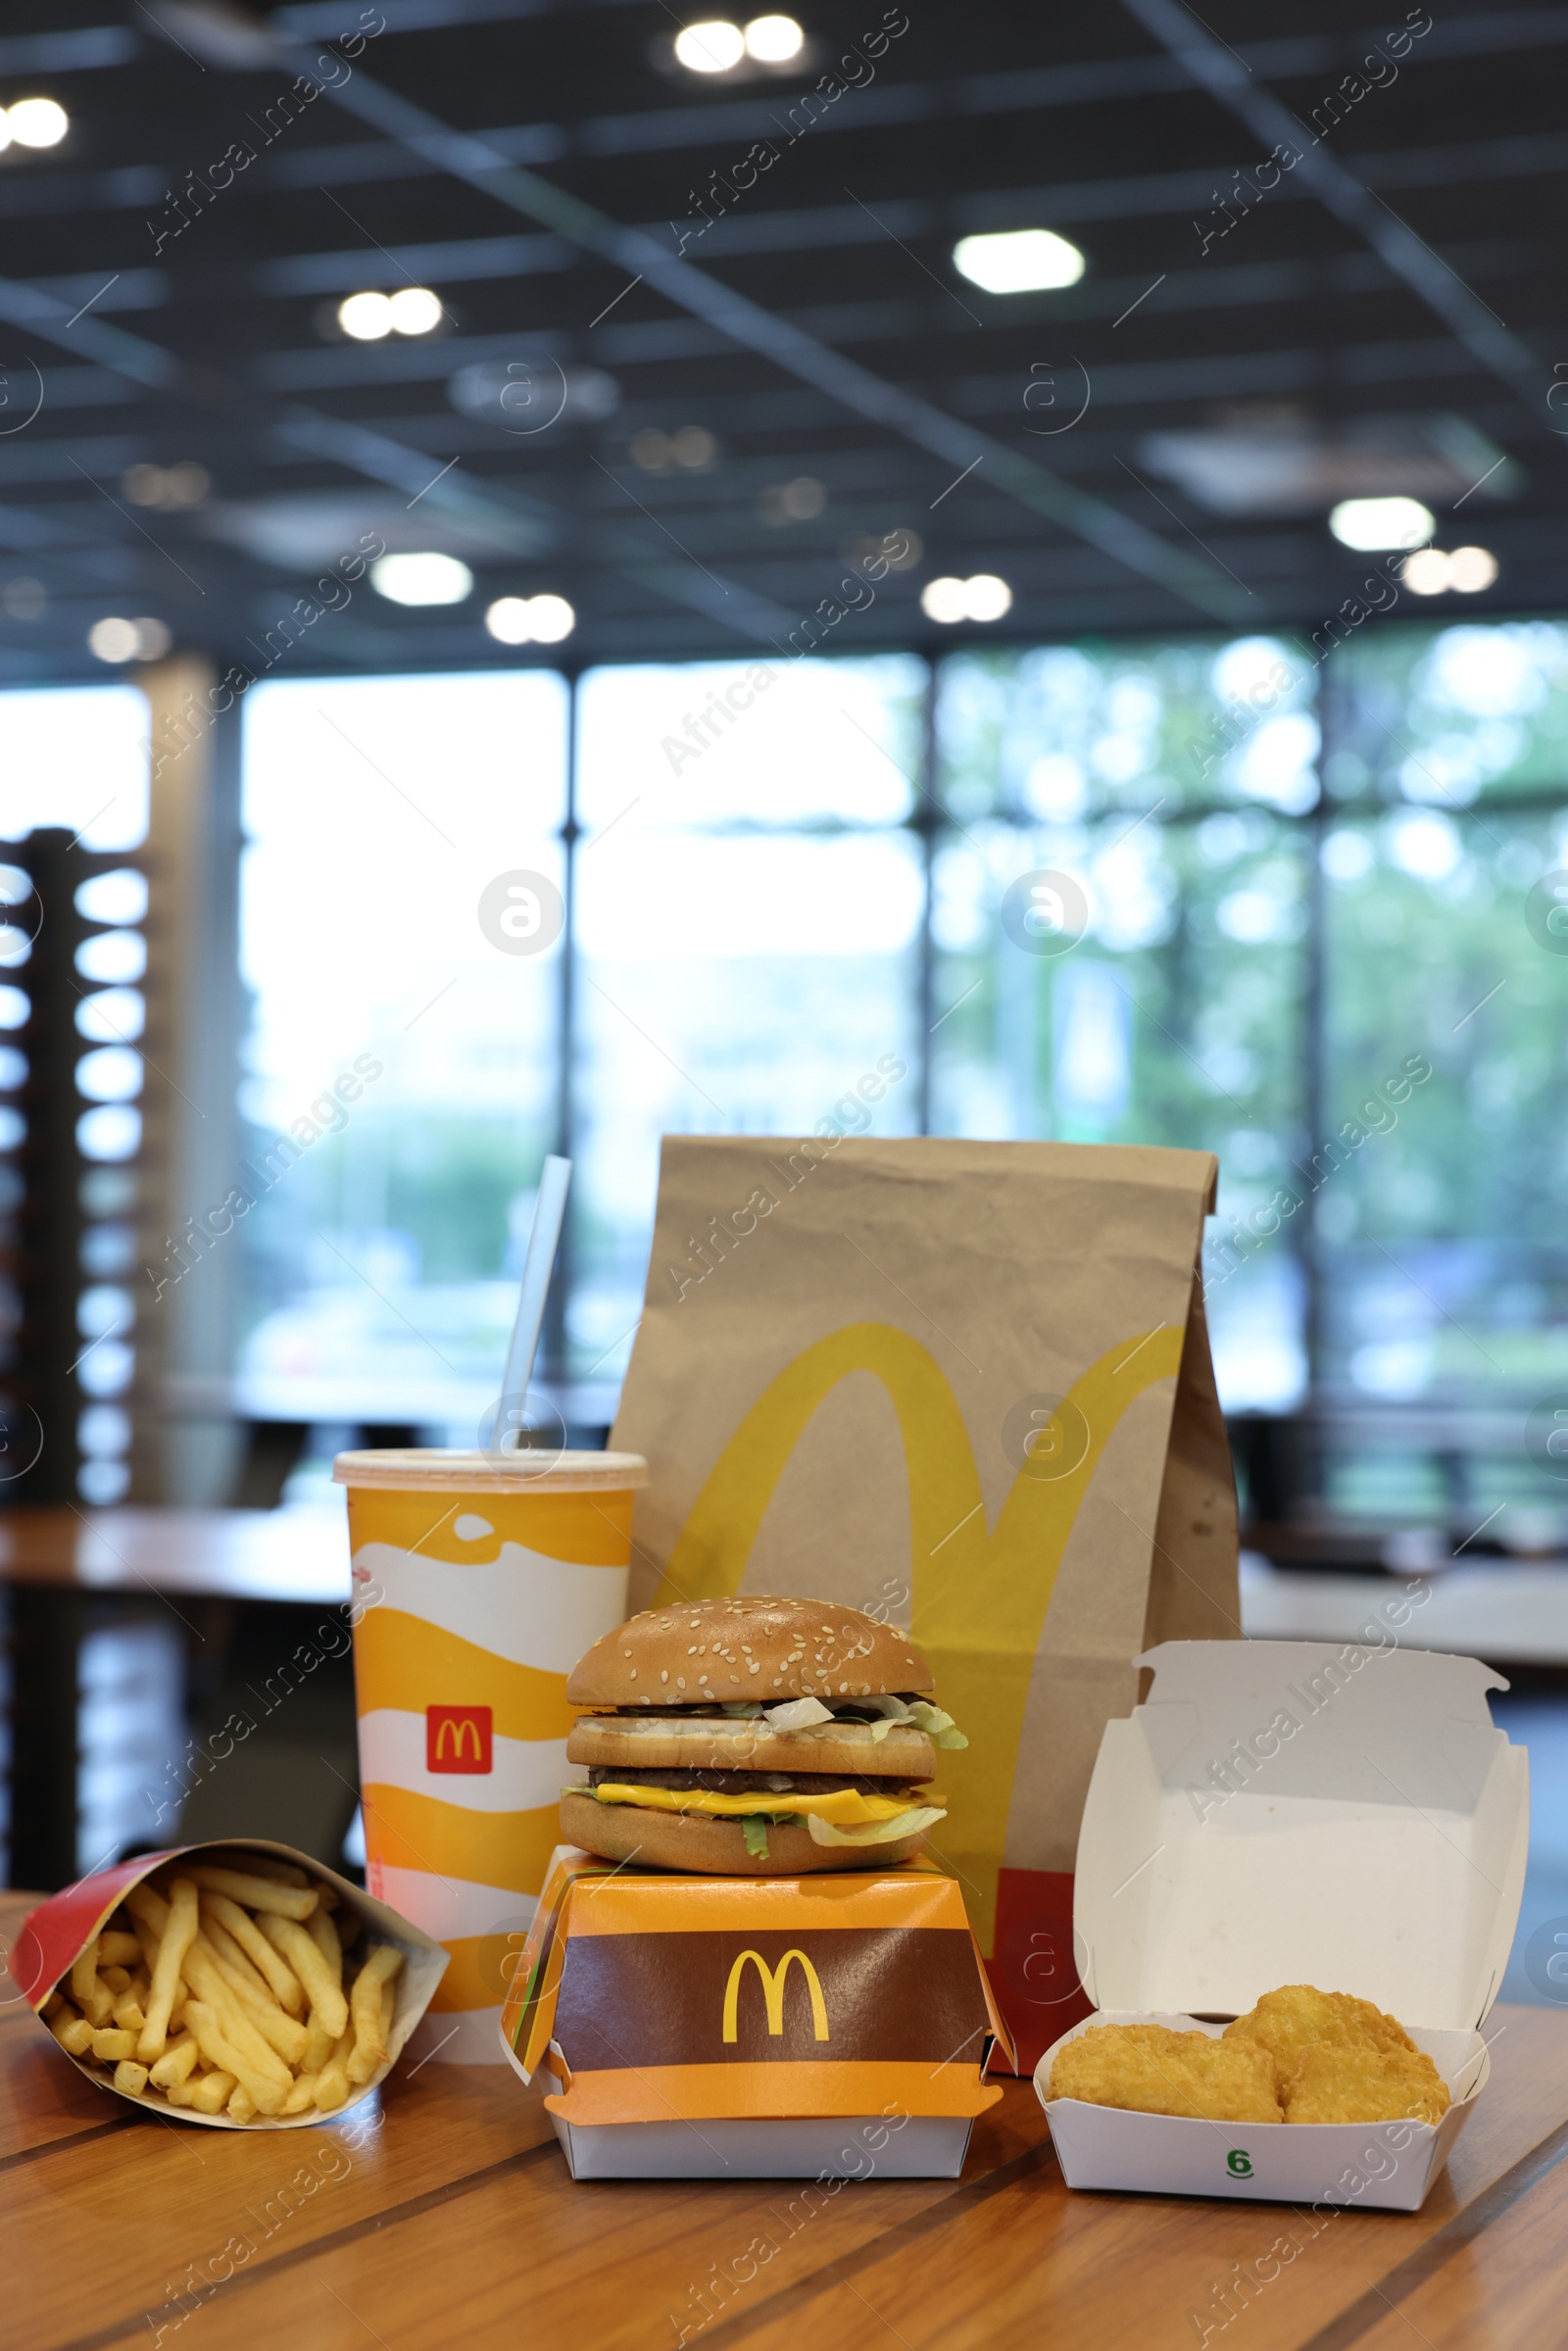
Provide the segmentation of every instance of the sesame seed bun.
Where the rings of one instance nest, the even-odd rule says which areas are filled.
[[[637,1615],[597,1641],[578,1662],[567,1682],[567,1703],[588,1708],[687,1705],[757,1700],[765,1706],[808,1695],[828,1703],[859,1695],[917,1692],[934,1687],[927,1662],[905,1634],[861,1612],[816,1600],[739,1595],[678,1604]]]
[[[589,1795],[570,1790],[564,1792],[560,1805],[562,1835],[566,1841],[614,1861],[634,1862],[639,1866],[725,1877],[791,1877],[843,1869],[879,1872],[913,1857],[924,1843],[925,1833],[865,1847],[820,1845],[804,1826],[768,1826],[766,1858],[750,1854],[738,1821],[602,1803]]]

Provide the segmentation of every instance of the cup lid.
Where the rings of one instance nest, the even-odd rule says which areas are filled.
[[[637,1490],[649,1484],[647,1458],[635,1453],[580,1449],[499,1451],[458,1448],[417,1447],[358,1450],[341,1453],[334,1458],[332,1481],[347,1486],[378,1490],[573,1493]]]

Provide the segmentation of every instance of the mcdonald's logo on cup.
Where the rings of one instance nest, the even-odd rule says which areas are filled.
[[[492,1772],[492,1708],[487,1705],[431,1705],[426,1707],[426,1768],[430,1773],[487,1775]]]
[[[748,1961],[755,1963],[762,1987],[768,2036],[783,2036],[783,2006],[786,1982],[791,1963],[798,1961],[804,1974],[810,2004],[814,2038],[821,2043],[830,2039],[827,2013],[819,1979],[811,1961],[800,1948],[791,1948],[782,1955],[776,1969],[770,1969],[758,1951],[749,1947],[738,1955],[731,1966],[725,1989],[722,2022],[722,2039],[729,2044],[738,2040],[738,2005],[741,1981]]]

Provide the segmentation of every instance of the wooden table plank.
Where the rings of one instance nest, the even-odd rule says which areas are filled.
[[[95,1509],[32,1506],[0,1510],[0,1583],[63,1590],[191,1594],[241,1599],[346,1603],[351,1591],[346,1511],[342,1504],[300,1506],[277,1510],[176,1510],[128,1505]]]
[[[976,2128],[962,2181],[572,2183],[540,2100],[505,2070],[426,2065],[388,2083],[371,2127],[220,2133],[138,2116],[81,2079],[0,1984],[0,2238],[12,2251],[3,2330],[7,2351],[100,2351],[172,2337],[188,2315],[211,2351],[287,2341],[337,2351],[378,2339],[391,2351],[627,2351],[687,2341],[710,2351],[859,2351],[900,2340],[915,2351],[1008,2351],[1057,2342],[1108,2351],[1221,2344],[1244,2314],[1249,2351],[1407,2351],[1415,2326],[1439,2351],[1489,2351],[1553,2339],[1555,2278],[1568,2251],[1568,2030],[1554,2011],[1498,2011],[1493,2083],[1421,2215],[1347,2212],[1317,2223],[1286,2206],[1067,2192],[1030,2083],[1015,2082]],[[1299,2249],[1243,2302],[1234,2279],[1286,2237]],[[24,1902],[2,1897],[0,1935],[14,1931]],[[220,2275],[231,2239],[248,2248],[229,2277]]]
[[[1568,2035],[1547,2011],[1498,2011],[1494,2079],[1420,2215],[1346,2211],[1316,2224],[1288,2205],[1069,2193],[1052,2159],[994,2197],[938,2228],[911,2259],[908,2248],[892,2244],[853,2273],[854,2288],[913,2349],[1038,2345],[1044,2328],[1098,2347],[1191,2345],[1223,2339],[1229,2293],[1234,2323],[1245,2313],[1249,2351],[1300,2351],[1339,2316],[1559,2130],[1568,2114]],[[708,2332],[705,2351],[739,2342],[767,2351],[807,2339],[828,2351],[844,2327],[848,2278],[832,2274],[813,2296],[790,2295]],[[1259,2260],[1278,2273],[1243,2296],[1234,2290],[1238,2270],[1254,2275]],[[1568,2214],[1568,2170],[1554,2188]]]
[[[349,2229],[283,2259],[205,2305],[204,2338],[220,2345],[273,2341],[284,2328],[329,2347],[376,2334],[398,2351],[463,2339],[480,2346],[514,2340],[520,2322],[538,2351],[590,2343],[607,2351],[682,2338],[709,2346],[810,2343],[815,2351],[863,2351],[881,2324],[907,2343],[1154,2345],[1197,2342],[1191,2315],[1237,2260],[1249,2260],[1293,2225],[1290,2208],[1068,2194],[1043,2145],[992,2171],[1011,2135],[974,2151],[979,2169],[966,2181],[847,2186],[786,2234],[780,2216],[804,2200],[798,2184],[572,2185],[551,2153],[526,2174],[476,2181],[468,2193],[396,2223],[397,2236]],[[1401,2265],[1413,2230],[1442,2235],[1443,2209],[1418,2216],[1342,2214],[1250,2310],[1249,2343],[1327,2348],[1318,2322],[1357,2302],[1371,2280]],[[696,2290],[769,2228],[780,2251],[705,2325]],[[1012,2086],[1005,2104],[1027,2129],[1027,2086]],[[74,2342],[77,2351],[132,2339],[129,2331]]]
[[[1520,2197],[1488,2228],[1399,2296],[1396,2310],[1373,2313],[1370,2325],[1353,2337],[1353,2351],[1413,2351],[1416,2329],[1434,2351],[1536,2351],[1564,2339],[1563,2281],[1568,2263],[1568,2203],[1559,2180],[1549,2176]],[[1351,2351],[1352,2338],[1326,2334],[1306,2351]]]

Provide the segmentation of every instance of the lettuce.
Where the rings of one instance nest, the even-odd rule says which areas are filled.
[[[930,1737],[937,1747],[948,1749],[965,1749],[969,1743],[967,1738],[957,1730],[953,1718],[942,1709],[927,1701],[917,1699],[908,1707],[909,1718]]]
[[[754,1857],[764,1859],[768,1857],[767,1830],[769,1826],[784,1827],[796,1827],[800,1825],[801,1816],[795,1814],[771,1812],[741,1816],[728,1816],[741,1827],[748,1853]]]
[[[929,1829],[946,1816],[945,1807],[917,1807],[902,1812],[892,1819],[848,1829],[841,1829],[813,1814],[806,1816],[810,1836],[818,1844],[865,1846],[894,1841]]]
[[[813,1696],[805,1696],[763,1708],[764,1718],[775,1731],[791,1732],[830,1722],[834,1719],[832,1712]]]

